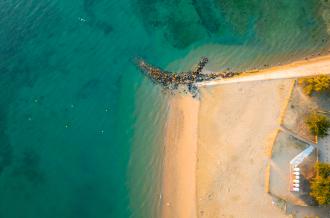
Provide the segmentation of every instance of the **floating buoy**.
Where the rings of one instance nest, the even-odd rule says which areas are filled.
[[[82,22],[86,22],[86,19],[79,17],[78,20]]]

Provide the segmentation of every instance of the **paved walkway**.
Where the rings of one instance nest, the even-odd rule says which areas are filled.
[[[289,129],[285,127],[282,124],[280,127],[280,131],[281,129],[284,133],[285,132],[299,140],[304,142],[310,145],[313,145],[314,147],[318,147],[316,143],[315,145],[315,143],[300,136]]]
[[[319,139],[319,143],[318,146],[319,144],[320,156],[320,160],[321,162],[325,162],[330,163],[330,152],[329,154],[330,146],[330,136],[327,136],[327,137]]]
[[[287,206],[286,213],[288,214],[292,214],[297,218],[316,217],[323,218],[330,217],[330,211],[328,207],[319,207],[301,206],[293,205],[288,203]]]

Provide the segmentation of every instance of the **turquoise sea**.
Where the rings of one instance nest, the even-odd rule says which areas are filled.
[[[330,1],[324,0],[113,0],[0,0],[0,218],[116,218],[135,217],[150,218],[159,217],[161,201],[162,151],[162,135],[166,119],[168,95],[145,78],[134,65],[134,58],[143,57],[150,63],[169,70],[188,70],[202,55],[210,58],[208,69],[213,70],[231,69],[244,70],[289,62],[293,60],[328,52],[330,28]]]

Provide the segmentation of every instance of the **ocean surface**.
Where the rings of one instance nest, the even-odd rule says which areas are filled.
[[[284,63],[298,59],[328,53],[330,28],[330,1],[322,0],[122,0],[0,0],[0,218],[118,218],[133,217],[150,218],[159,217],[161,208],[161,196],[163,153],[162,137],[166,121],[169,95],[143,77],[134,63],[134,58],[143,57],[150,63],[168,70],[178,71],[190,69],[202,55],[210,59],[207,70],[222,70],[226,69],[241,70],[260,68]]]

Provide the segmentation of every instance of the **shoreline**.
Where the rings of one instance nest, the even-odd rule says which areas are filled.
[[[249,82],[265,80],[272,80],[289,79],[301,77],[308,77],[323,74],[330,74],[330,55],[325,55],[327,56],[322,56],[311,59],[307,59],[295,61],[288,64],[271,67],[265,69],[248,71],[243,71],[237,76],[229,78],[216,79],[209,81],[198,82],[196,85],[199,87],[208,86],[214,86],[218,85],[234,83],[241,82]]]
[[[306,58],[296,60],[289,63],[271,66],[270,66],[267,68],[253,70],[245,71],[241,72],[244,74],[247,74],[264,73],[277,71],[282,69],[283,68],[302,67],[302,65],[311,64],[322,61],[329,60],[330,62],[330,54],[325,54],[327,55],[323,55],[308,57],[304,57]]]
[[[182,96],[178,95],[172,97],[169,101],[170,106],[165,131],[165,145],[164,164],[162,182],[162,207],[161,211],[162,217],[174,217],[191,218],[196,217],[196,173],[197,139],[198,121],[199,101],[188,96]]]
[[[255,81],[248,83],[225,84],[207,89],[201,88],[201,100],[197,100],[189,96],[176,95],[169,100],[170,107],[165,130],[165,141],[164,164],[162,182],[162,217],[173,217],[184,218],[197,217],[201,212],[201,208],[211,208],[210,212],[202,211],[207,218],[222,213],[231,213],[227,210],[232,207],[229,204],[230,198],[226,201],[223,197],[210,194],[200,190],[211,190],[215,193],[219,192],[219,186],[226,186],[221,179],[221,173],[232,172],[221,167],[217,170],[220,163],[225,165],[229,163],[226,156],[220,154],[218,159],[211,161],[207,156],[212,151],[205,151],[206,145],[213,145],[214,154],[232,152],[233,156],[237,155],[231,147],[227,147],[226,143],[237,143],[237,149],[244,146],[240,141],[240,135],[234,136],[230,135],[229,126],[234,127],[241,132],[247,127],[255,125],[255,132],[246,133],[242,138],[247,141],[252,140],[261,141],[259,147],[264,147],[268,138],[277,125],[280,105],[286,94],[289,79],[284,78],[279,80],[263,81]],[[290,71],[304,72],[312,71],[330,74],[330,55],[295,61],[291,63],[252,72],[245,72],[243,76]],[[265,170],[263,164],[266,159],[266,154],[261,154],[254,159],[249,156],[243,157],[253,164],[259,163],[250,169],[254,175],[246,181],[242,181],[242,187],[252,185],[254,177],[258,178],[258,186],[255,188],[264,202],[261,203],[267,211],[281,216],[278,212],[273,210],[269,196],[263,193],[264,189],[260,174]],[[277,103],[275,108],[269,107],[254,109],[252,103],[256,97],[260,103],[267,100],[272,104],[269,96],[273,96]],[[244,202],[252,196],[248,193],[245,199],[237,193],[234,197],[229,193],[225,194],[237,201]],[[268,121],[259,126],[258,121],[258,111],[263,114]],[[253,210],[247,206],[244,213],[239,214],[244,217],[252,216]],[[252,125],[241,124],[241,115],[248,113],[245,117]],[[260,93],[253,90],[253,84],[260,88]],[[238,123],[232,123],[227,116],[231,116]],[[230,103],[232,108],[228,108],[227,103],[219,103],[219,100]],[[211,182],[216,178],[220,179],[216,185]],[[206,204],[200,202],[201,195],[204,203],[204,196],[208,203]],[[248,149],[258,149],[262,152],[258,147],[251,145]],[[200,153],[205,145],[203,158]],[[224,151],[218,150],[219,146],[223,146]],[[216,141],[222,138],[230,137],[222,141]],[[228,204],[228,209],[224,208],[223,204]],[[226,182],[235,183],[235,179]],[[212,115],[209,111],[217,111]],[[200,179],[206,180],[200,184]],[[213,172],[213,177],[208,174]],[[222,91],[214,91],[215,88]],[[245,93],[239,93],[241,89]],[[269,126],[271,125],[267,132],[265,131]],[[236,109],[239,104],[240,110]],[[239,210],[232,213],[239,213]],[[236,110],[236,114],[231,112]]]
[[[268,68],[261,69],[259,70],[243,71],[241,75],[242,76],[246,76],[262,74],[266,74],[292,70],[297,71],[303,71],[307,69],[305,68],[309,68],[315,66],[319,68],[327,68],[329,71],[328,75],[330,72],[330,54],[327,55],[323,55],[315,57],[301,59],[299,60],[293,61],[289,63],[281,65],[271,66]],[[322,66],[317,66],[318,64]]]

